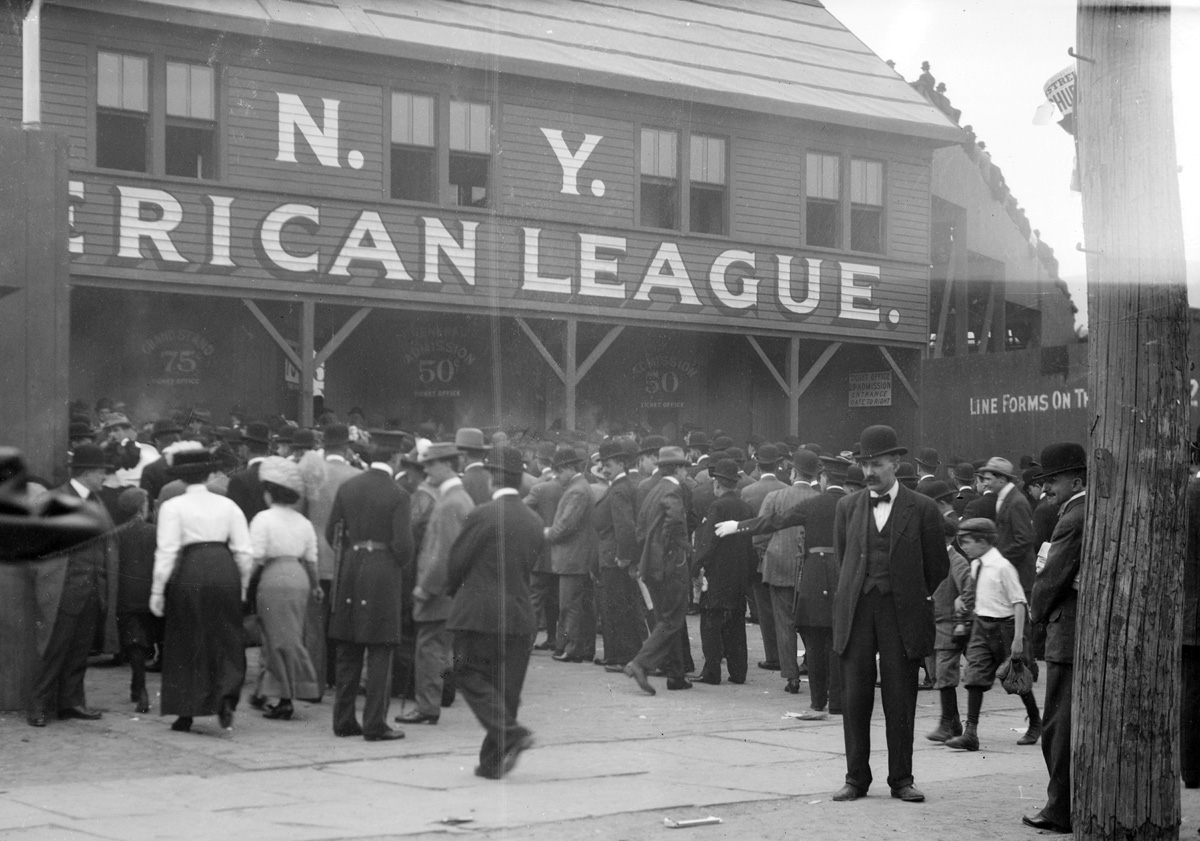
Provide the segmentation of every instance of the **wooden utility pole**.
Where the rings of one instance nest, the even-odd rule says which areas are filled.
[[[1170,68],[1169,5],[1118,0],[1080,0],[1077,25],[1077,140],[1086,236],[1090,342],[1089,388],[1094,412],[1088,466],[1089,475],[1082,570],[1078,608],[1073,721],[1073,820],[1076,839],[1177,839],[1180,819],[1179,733],[1182,564],[1185,548],[1188,417],[1188,318],[1183,241],[1173,124]]]

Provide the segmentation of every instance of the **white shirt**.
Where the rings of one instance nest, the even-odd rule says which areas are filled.
[[[249,538],[254,560],[259,563],[275,557],[295,557],[310,565],[315,565],[317,560],[317,544],[315,531],[310,521],[296,510],[288,506],[273,504],[271,507],[256,514],[249,526]]]
[[[439,496],[443,496],[452,488],[463,485],[461,478],[454,476],[439,484],[437,488]]]
[[[872,491],[869,491],[870,500],[880,497],[884,497],[885,501],[872,505],[872,511],[877,529],[882,532],[892,509],[895,498],[898,492],[899,483],[894,481],[891,488],[883,494],[877,494]]]
[[[971,561],[972,575],[976,578],[975,611],[977,616],[996,618],[1006,618],[1014,615],[1013,605],[1027,602],[1016,569],[994,546],[978,559]]]
[[[492,499],[496,500],[504,496],[510,495],[515,496],[520,495],[517,489],[505,486],[498,489],[492,493]]]
[[[134,468],[128,469],[118,469],[115,473],[115,477],[120,485],[127,486],[139,486],[144,467],[160,458],[160,452],[152,445],[140,442],[135,442],[140,451],[138,464]]]
[[[91,495],[91,491],[85,486],[72,477],[69,482],[81,499],[88,500]]]
[[[1011,482],[1006,483],[997,494],[997,499],[995,511],[997,518],[1007,496],[1013,489],[1016,486]]]
[[[158,511],[157,540],[152,589],[153,594],[162,594],[175,566],[181,550],[189,544],[201,542],[224,542],[228,544],[241,574],[243,588],[247,587],[253,566],[252,550],[248,527],[243,513],[236,503],[226,497],[211,493],[203,484],[188,485],[185,492],[164,502]]]

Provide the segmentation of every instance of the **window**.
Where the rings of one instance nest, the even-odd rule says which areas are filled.
[[[491,107],[487,104],[452,101],[450,105],[449,148],[449,181],[454,190],[453,203],[460,206],[487,207],[489,203],[489,186],[491,155]]]
[[[850,163],[851,231],[850,249],[854,250],[879,253],[883,251],[883,235],[882,231],[883,211],[883,164],[876,161],[852,159]]]
[[[149,72],[148,59],[144,57],[100,51],[97,57],[96,161],[98,167],[140,172],[149,171],[148,141],[149,115],[148,80]]]
[[[640,221],[642,226],[658,228],[679,229],[678,134],[673,131],[650,129],[641,129],[641,146]]]
[[[437,199],[436,185],[435,110],[433,97],[406,93],[392,92],[391,160],[391,198],[412,201],[433,202]],[[486,169],[483,184],[486,192]]]
[[[723,138],[694,134],[690,138],[690,168],[689,226],[691,232],[720,235],[727,234],[726,215],[726,144]]]
[[[165,146],[165,171],[167,175],[206,179],[216,178],[215,74],[212,67],[168,61],[166,66],[167,72]]]
[[[841,239],[840,210],[840,158],[835,155],[808,153],[806,167],[806,244],[810,246],[836,248],[840,246]]]

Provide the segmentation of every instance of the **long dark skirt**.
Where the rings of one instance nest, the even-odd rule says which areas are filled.
[[[221,700],[226,698],[236,705],[246,673],[240,573],[227,546],[214,543],[199,543],[184,547],[165,594],[165,622],[161,706],[161,714],[193,717],[217,714]]]

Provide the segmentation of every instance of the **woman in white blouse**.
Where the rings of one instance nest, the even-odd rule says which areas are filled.
[[[313,525],[293,507],[302,499],[305,487],[300,468],[293,460],[271,456],[260,463],[259,476],[269,508],[255,515],[250,525],[250,540],[255,564],[263,567],[257,591],[257,611],[263,630],[262,656],[265,662],[265,673],[251,704],[261,706],[265,697],[276,697],[279,701],[264,712],[265,718],[289,720],[294,712],[292,698],[320,699],[321,691],[303,636],[310,595],[318,601],[323,595],[317,573],[317,540]]]
[[[196,442],[180,442],[165,449],[169,474],[186,482],[186,492],[163,503],[158,512],[157,543],[150,603],[151,612],[165,619],[161,703],[161,712],[178,716],[171,729],[185,732],[191,729],[194,717],[217,714],[221,727],[230,730],[246,671],[242,603],[253,565],[246,517],[231,499],[209,492],[204,483],[222,467],[216,457]]]

